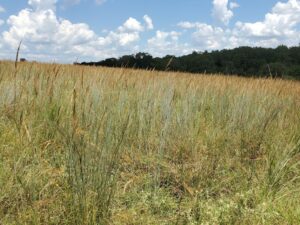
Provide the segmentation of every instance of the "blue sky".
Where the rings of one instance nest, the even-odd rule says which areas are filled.
[[[153,55],[160,56],[168,54],[181,55],[189,53],[195,50],[198,51],[234,48],[240,46],[252,46],[275,47],[281,44],[290,46],[297,45],[300,41],[300,0],[250,0],[144,0],[0,0],[0,59],[13,59],[19,40],[23,41],[21,55],[31,60],[71,62],[78,58],[79,61],[99,60],[109,57],[116,57],[126,54],[131,54],[140,51],[148,52]]]

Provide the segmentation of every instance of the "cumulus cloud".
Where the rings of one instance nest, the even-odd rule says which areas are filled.
[[[238,8],[239,6],[239,4],[235,2],[230,2],[229,4],[229,8],[232,9]]]
[[[275,47],[281,44],[284,44],[290,46],[297,45],[300,39],[300,32],[297,28],[300,23],[300,0],[288,0],[286,3],[279,2],[272,8],[271,12],[267,13],[263,21],[259,21],[252,23],[242,22],[238,22],[231,28],[226,28],[210,25],[205,23],[195,22],[193,23],[188,21],[179,23],[178,26],[183,29],[188,30],[192,30],[191,36],[192,42],[191,41],[193,47],[199,50],[203,50],[228,48],[232,48],[240,46],[252,46]],[[223,6],[228,4],[228,1],[223,1]],[[237,6],[229,6],[233,8]]]
[[[249,23],[237,22],[234,32],[235,32],[235,35],[241,35],[239,36],[255,39],[263,43],[270,39],[270,43],[279,44],[286,44],[288,45],[297,44],[300,38],[300,32],[296,28],[300,23],[300,0],[290,0],[284,3],[279,1],[272,9],[271,12],[266,14],[264,20],[253,23]]]
[[[300,0],[288,0],[285,2],[279,2],[266,14],[264,19],[253,23],[239,22],[231,26],[223,26],[223,24],[228,24],[233,15],[232,9],[237,8],[238,3],[221,0],[214,0],[214,14],[222,24],[216,26],[201,22],[194,22],[186,21],[178,23],[178,29],[171,31],[156,30],[154,36],[148,39],[146,43],[140,42],[143,33],[154,29],[153,21],[150,16],[144,14],[143,21],[130,17],[122,24],[115,29],[104,32],[100,35],[95,32],[85,23],[73,23],[56,15],[56,8],[57,0],[28,0],[29,7],[20,11],[15,15],[11,15],[6,21],[8,28],[0,36],[0,57],[6,57],[11,54],[13,56],[20,40],[23,40],[22,53],[26,57],[39,60],[43,59],[49,61],[54,58],[64,62],[74,60],[75,57],[79,56],[81,60],[99,60],[104,58],[120,56],[126,54],[131,54],[140,51],[145,51],[158,56],[162,56],[167,54],[180,55],[189,53],[194,50],[199,51],[238,47],[243,45],[254,46],[274,47],[280,44],[284,44],[289,46],[298,44],[300,37],[299,24],[300,26]],[[66,1],[79,2],[79,0],[64,0]],[[0,18],[0,25],[4,23]]]
[[[146,24],[146,28],[149,30],[155,29],[154,28],[153,21],[152,20],[148,15],[144,15],[144,17],[143,18]]]
[[[199,24],[196,31],[192,34],[192,37],[195,43],[202,49],[204,49],[204,48],[209,50],[213,49],[217,49],[221,48],[224,43],[225,40],[226,42],[227,37],[225,36],[225,32],[222,28],[218,27],[214,27],[210,25],[206,24]]]
[[[168,32],[164,32],[159,30],[157,31],[156,32],[156,36],[148,40],[148,44],[149,43],[156,46],[163,46],[163,45],[168,43],[167,40],[168,38],[171,41],[177,41],[179,36],[182,35],[178,32],[174,31]]]
[[[8,31],[3,32],[3,38],[4,42],[11,46],[15,48],[18,44],[20,40],[23,40],[24,44],[32,45],[37,44],[37,46],[47,45],[62,46],[70,46],[85,43],[92,39],[95,35],[94,32],[89,29],[88,25],[82,23],[78,24],[72,24],[70,21],[62,19],[63,20],[58,20],[53,10],[44,10],[32,11],[29,9],[24,9],[17,15],[10,16],[7,22],[10,27]]]
[[[21,10],[17,15],[13,15],[8,18],[7,22],[9,29],[3,32],[0,38],[2,49],[5,49],[7,53],[15,50],[20,40],[24,40],[22,45],[23,53],[30,57],[35,57],[40,54],[39,59],[48,59],[52,57],[65,60],[74,56],[88,57],[91,59],[99,59],[108,57],[121,55],[125,53],[131,53],[138,50],[137,42],[140,38],[140,33],[144,31],[145,27],[137,20],[131,17],[115,30],[110,31],[104,36],[99,36],[84,23],[73,23],[70,21],[62,18],[58,18],[55,11],[55,6],[56,0],[48,0],[44,1],[38,0],[29,0],[28,4],[33,8],[28,8]]]
[[[108,39],[110,43],[113,42],[119,45],[120,46],[126,46],[138,41],[140,38],[140,33],[144,31],[144,28],[140,22],[134,18],[131,17],[125,21],[123,25],[119,27],[116,31],[110,31],[106,37],[105,38],[107,41]]]
[[[182,44],[179,42],[179,38],[181,35],[181,33],[176,31],[166,32],[158,30],[155,35],[154,37],[150,38],[147,42],[148,46],[146,50],[152,54],[158,56],[163,56],[167,54],[178,55],[189,53],[191,50],[188,45],[189,44]]]
[[[144,29],[144,28],[139,21],[138,21],[134,18],[131,17],[120,27],[119,28],[120,31],[143,31]]]
[[[192,29],[193,31],[191,36],[192,38],[192,43],[195,49],[200,50],[211,50],[218,49],[226,47],[226,48],[235,47],[235,43],[233,39],[231,37],[231,31],[228,29],[224,29],[220,27],[216,27],[205,23],[201,23],[197,22],[194,23],[186,21],[187,22],[181,22],[177,25],[184,29]]]
[[[228,8],[229,1],[227,0],[213,0],[213,7],[212,14],[215,19],[224,24],[227,25],[229,24],[229,22],[233,16],[234,15],[232,10]],[[237,6],[235,5],[230,5],[233,6]]]

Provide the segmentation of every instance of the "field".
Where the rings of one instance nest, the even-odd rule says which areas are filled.
[[[300,83],[296,81],[245,78],[214,75],[195,75],[165,72],[27,63],[0,62],[0,225],[27,224],[112,224],[116,225],[169,224],[300,224]]]

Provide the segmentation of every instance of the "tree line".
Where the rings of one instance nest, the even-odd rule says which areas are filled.
[[[231,75],[265,77],[274,77],[300,79],[300,45],[297,47],[289,47],[282,45],[275,48],[249,47],[241,47],[229,50],[218,50],[210,52],[206,51],[202,52],[194,52],[190,54],[182,56],[167,55],[161,58],[159,57],[154,57],[147,53],[141,52],[136,54],[128,55],[117,58],[110,58],[97,62],[82,62],[80,65],[113,67],[121,67],[143,69],[153,69],[161,71],[174,71],[194,73],[214,74],[219,73],[226,75]]]

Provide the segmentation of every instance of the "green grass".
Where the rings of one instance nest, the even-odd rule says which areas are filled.
[[[149,71],[24,63],[19,64],[16,70],[12,62],[0,62],[0,224],[198,224],[300,224],[300,82],[262,79],[250,79],[210,75],[195,75]]]

